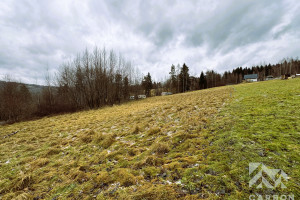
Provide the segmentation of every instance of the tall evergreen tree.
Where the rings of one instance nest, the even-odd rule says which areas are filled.
[[[170,75],[170,80],[171,84],[170,82],[171,91],[174,93],[176,93],[177,87],[177,82],[176,78],[177,80],[175,67],[172,63],[171,70],[169,73]]]
[[[121,102],[122,88],[123,90],[122,85],[122,75],[118,73],[115,76],[115,101],[119,103]]]
[[[184,63],[179,76],[180,80],[180,92],[184,92],[189,90],[190,88],[190,82],[189,73],[189,69],[185,63]]]
[[[127,100],[128,100],[129,96],[129,80],[127,76],[126,76],[123,81],[123,98]]]
[[[207,81],[205,76],[202,70],[200,77],[199,84],[200,89],[206,89],[207,87]]]
[[[152,81],[150,73],[148,71],[148,73],[144,78],[142,84],[143,87],[145,91],[145,95],[148,97],[152,95],[150,95],[151,93],[152,85]]]

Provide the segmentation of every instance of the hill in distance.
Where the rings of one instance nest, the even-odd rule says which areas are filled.
[[[43,88],[47,87],[45,86],[33,84],[25,84],[25,85],[28,89],[31,94],[40,94],[42,92]],[[2,87],[5,83],[5,81],[1,81],[0,79],[0,87]]]

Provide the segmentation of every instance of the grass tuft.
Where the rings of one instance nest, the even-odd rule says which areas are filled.
[[[170,147],[166,144],[162,143],[157,143],[155,144],[154,144],[152,148],[152,152],[158,154],[165,154],[169,152],[170,151]]]

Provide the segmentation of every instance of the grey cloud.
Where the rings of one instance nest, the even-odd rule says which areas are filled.
[[[203,39],[202,32],[200,31],[201,29],[200,28],[197,30],[193,30],[195,31],[191,33],[187,33],[185,40],[186,45],[189,46],[193,47],[197,47],[202,45],[204,41]]]
[[[58,69],[59,65],[85,49],[97,45],[101,47],[113,48],[138,65],[143,73],[150,72],[160,79],[166,75],[171,65],[186,62],[195,73],[211,68],[222,71],[235,67],[258,63],[263,61],[270,62],[276,62],[283,57],[299,55],[299,48],[295,44],[300,41],[300,31],[299,12],[300,4],[298,0],[276,1],[269,0],[263,1],[255,0],[237,1],[233,0],[219,1],[215,0],[165,1],[122,0],[102,1],[93,0],[87,1],[63,1],[59,0],[49,1],[14,1],[4,1],[0,3],[0,47],[0,74],[8,73],[14,74],[24,80],[31,82],[38,78],[39,82],[42,83],[45,70],[47,65],[54,71]]]
[[[150,38],[155,42],[156,46],[164,45],[172,41],[174,32],[173,27],[167,24],[161,24],[161,26],[157,28],[154,32],[154,33]]]
[[[276,7],[272,7],[271,1],[270,4],[265,3],[259,4],[255,4],[245,1],[238,5],[235,5],[234,2],[223,9],[217,16],[212,18],[202,26],[207,26],[207,29],[204,28],[206,34],[204,34],[205,40],[208,44],[213,54],[217,51],[224,51],[222,52],[230,51],[240,46],[246,45],[250,43],[254,43],[261,40],[266,39],[263,37],[267,37],[269,32],[271,28],[279,22],[281,16],[280,5]],[[274,11],[276,14],[271,16],[270,10]],[[226,15],[227,11],[229,13]]]

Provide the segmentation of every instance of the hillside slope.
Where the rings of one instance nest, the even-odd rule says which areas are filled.
[[[29,91],[32,95],[41,94],[44,88],[48,87],[47,86],[32,84],[25,84],[25,85],[28,89]],[[4,86],[6,82],[5,81],[1,81],[0,79],[0,88]]]
[[[0,198],[5,199],[17,198],[22,199],[142,199],[197,199],[201,198],[218,199],[239,199],[248,198],[252,191],[248,184],[249,180],[248,167],[249,162],[263,162],[270,167],[283,169],[291,177],[287,184],[289,192],[299,195],[299,187],[300,95],[300,79],[284,81],[273,81],[217,88],[169,96],[149,98],[141,101],[127,103],[123,105],[47,118],[0,127]]]

